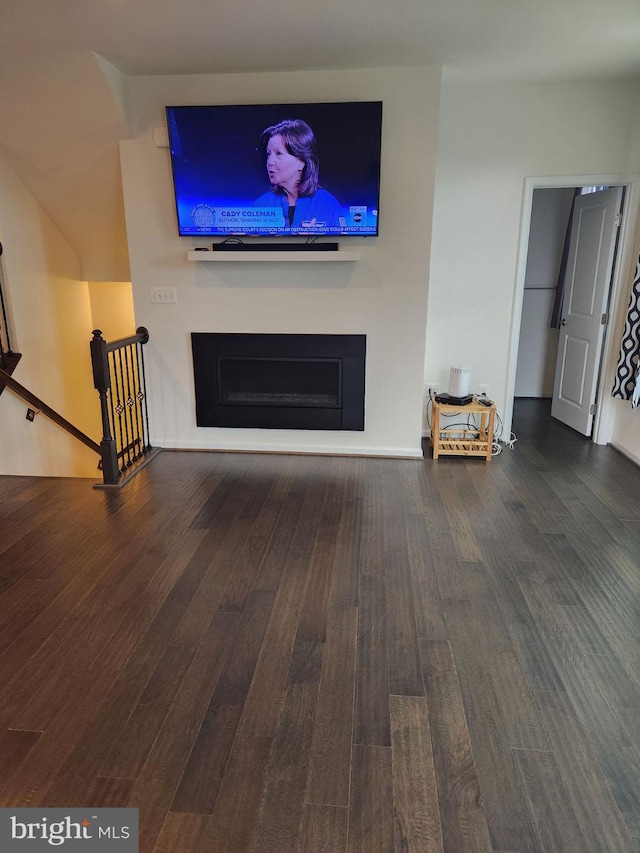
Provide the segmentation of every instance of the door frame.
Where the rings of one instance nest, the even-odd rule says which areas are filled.
[[[512,420],[515,392],[516,373],[524,294],[524,289],[534,189],[591,186],[622,186],[626,188],[623,217],[618,252],[610,294],[609,322],[605,335],[600,369],[598,377],[597,407],[591,440],[597,444],[609,444],[613,432],[614,418],[614,401],[609,394],[603,392],[610,377],[612,383],[619,352],[619,343],[626,303],[620,305],[628,290],[627,286],[636,265],[636,242],[637,224],[640,201],[640,175],[634,174],[610,175],[581,175],[525,178],[521,214],[521,220],[513,303],[507,384],[505,422],[510,424]]]

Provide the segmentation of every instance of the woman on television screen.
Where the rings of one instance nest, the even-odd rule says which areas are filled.
[[[286,119],[265,129],[261,136],[261,142],[265,146],[267,174],[273,189],[258,198],[255,202],[256,207],[281,209],[284,229],[317,232],[324,232],[327,228],[339,229],[341,225],[342,209],[336,198],[326,190],[319,186],[319,160],[315,135],[307,123],[300,119]]]

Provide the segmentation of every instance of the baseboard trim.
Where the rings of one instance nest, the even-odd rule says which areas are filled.
[[[205,444],[164,441],[153,440],[154,446],[167,450],[190,452],[197,452],[256,453],[288,455],[304,455],[327,456],[372,457],[424,460],[424,455],[422,448],[388,447],[304,446],[293,448],[270,444],[258,444],[230,446],[216,446],[209,443]]]

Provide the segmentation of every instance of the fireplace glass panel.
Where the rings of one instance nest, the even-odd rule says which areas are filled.
[[[342,390],[341,359],[277,358],[223,357],[217,358],[219,401],[220,405],[243,406],[288,406],[318,408],[339,408],[342,404]]]

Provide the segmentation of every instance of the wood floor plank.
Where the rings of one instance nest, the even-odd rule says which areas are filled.
[[[632,668],[638,679],[633,679],[617,655],[587,655],[587,661],[589,668],[613,708],[637,708],[640,717],[640,670],[636,667]],[[640,640],[634,644],[640,662]],[[633,647],[633,641],[628,644]]]
[[[52,514],[49,519],[44,521],[40,519],[37,524],[29,528],[23,529],[22,536],[16,540],[12,546],[7,548],[2,555],[2,576],[6,579],[16,579],[23,578],[42,579],[48,576],[55,566],[59,564],[61,555],[66,554],[70,533],[68,529],[55,523],[55,519]],[[42,553],[48,553],[51,561],[43,564],[41,557]],[[83,547],[80,542],[77,547]]]
[[[351,763],[351,749],[353,726],[353,710],[355,683],[355,662],[357,623],[357,609],[330,608],[327,637],[324,650],[320,686],[315,718],[307,797],[307,803],[331,806],[347,807],[349,803],[349,790]]]
[[[363,575],[382,576],[384,572],[384,536],[383,507],[380,495],[380,480],[382,473],[384,460],[376,459],[366,459],[364,489],[362,501],[361,531],[360,542],[360,573]]]
[[[346,853],[348,817],[348,812],[346,808],[310,804],[306,804],[304,810],[302,834],[299,853]]]
[[[211,624],[177,695],[167,715],[149,756],[132,791],[129,806],[140,808],[140,851],[152,850],[170,807],[192,748],[236,634],[238,615],[230,613],[218,613],[213,616]]]
[[[137,778],[151,749],[168,711],[192,662],[196,648],[174,646],[167,649],[124,727],[120,730],[117,742],[101,769],[101,774],[108,777]]]
[[[233,568],[219,604],[219,608],[241,612],[254,585],[264,555],[282,507],[281,498],[269,498],[268,493],[261,508],[256,517],[247,519],[241,511],[239,518],[247,525],[244,541],[239,545],[232,564]]]
[[[266,630],[263,646],[264,653],[259,656],[252,681],[243,707],[238,729],[238,734],[269,738],[274,736],[283,702],[287,675],[295,642],[299,615],[306,582],[306,562],[301,565],[299,561],[292,561],[286,568],[282,583],[275,600],[271,619]]]
[[[211,850],[217,853],[236,853],[248,850],[257,820],[259,808],[267,773],[272,743],[271,739],[238,736],[234,743],[223,779],[216,805],[210,818],[203,823],[199,838],[200,846],[197,850]]]
[[[590,568],[576,551],[565,533],[556,533],[543,536],[553,558],[553,563],[557,573],[551,577],[558,582],[558,572],[561,578],[564,574],[573,585],[581,587],[597,585]]]
[[[633,850],[633,844],[627,828],[592,749],[566,696],[562,692],[536,691],[535,698],[546,727],[556,760],[584,838],[584,849],[598,853],[626,853]]]
[[[300,614],[305,598],[320,513],[324,502],[326,483],[317,483],[308,489],[300,515],[296,519],[295,527],[286,556],[273,608],[273,614],[268,626],[264,641],[265,654],[260,655],[244,706],[238,730],[240,734],[270,738],[274,737],[284,698],[287,678],[299,622]]]
[[[497,630],[492,618],[487,619],[488,608],[475,602],[446,602],[445,615],[451,639],[451,644],[461,689],[482,796],[483,805],[492,842],[495,848],[533,853],[535,847],[530,822],[518,788],[518,780],[500,702],[496,696],[488,670],[488,655],[500,648],[499,636],[494,642]]]
[[[322,509],[309,570],[309,577],[303,607],[300,614],[297,640],[304,642],[325,642],[326,636],[328,610],[337,554],[337,540],[335,532],[340,522],[342,506],[336,499],[332,489],[328,489]]]
[[[427,640],[446,640],[448,635],[443,615],[437,577],[433,567],[426,521],[424,516],[411,513],[405,518],[405,522],[411,580],[414,597],[414,612],[418,637]]]
[[[219,609],[223,594],[235,565],[235,560],[241,543],[245,541],[247,531],[246,524],[237,517],[229,522],[226,536],[213,535],[207,530],[203,543],[203,550],[198,552],[198,556],[202,555],[204,571],[195,576],[192,583],[186,589],[182,578],[178,585],[182,590],[172,590],[170,597],[179,597],[184,600],[185,606],[181,618],[171,637],[172,644],[188,647],[197,647],[210,623],[212,613]],[[238,612],[233,608],[228,608],[233,612]]]
[[[608,781],[620,809],[631,832],[640,830],[640,754],[624,729],[590,670],[587,658],[579,646],[547,588],[542,584],[520,578],[520,585],[550,650],[562,679],[566,692],[577,717],[594,749],[598,761]]]
[[[415,600],[410,563],[406,538],[400,536],[399,547],[403,548],[394,552],[387,551],[384,556],[387,626],[389,678],[389,690],[391,694],[420,696],[424,696],[424,686],[422,678],[414,604]],[[400,529],[404,534],[404,526],[401,522]]]
[[[2,579],[7,585],[1,599],[2,611],[0,618],[0,654],[13,644],[25,628],[33,622],[49,605],[52,599],[61,593],[60,582],[56,582],[56,588],[52,588],[52,584],[45,580],[19,579],[15,581],[8,579]]]
[[[31,700],[12,723],[15,728],[45,730],[59,711],[69,692],[75,690],[83,676],[105,649],[116,632],[120,629],[133,609],[143,590],[149,585],[158,569],[157,561],[153,557],[145,556],[135,564],[135,570],[129,574],[135,582],[123,582],[114,596],[105,590],[103,595],[96,594],[86,608],[72,620],[72,624],[65,632],[64,637],[58,637],[60,653],[65,656],[65,665],[55,668],[50,667],[50,659],[43,660],[40,669],[40,673],[49,665],[47,674],[43,675]],[[98,619],[98,613],[106,610],[111,618]]]
[[[507,742],[511,747],[532,750],[546,750],[550,748],[548,738],[535,704],[530,686],[527,682],[518,658],[513,649],[494,649],[488,656],[488,671],[504,724],[504,731]]]
[[[581,605],[577,606],[560,605],[564,617],[579,644],[586,654],[595,655],[613,655],[612,647],[587,608]]]
[[[250,471],[250,459],[244,459],[239,469],[218,480],[198,514],[192,521],[192,528],[210,528],[221,510],[229,505],[229,500],[234,491],[238,492],[243,477]]]
[[[77,751],[76,740],[84,736],[84,726],[92,719],[99,718],[102,707],[113,689],[114,676],[128,655],[127,647],[133,647],[137,634],[133,634],[124,647],[107,648],[90,669],[78,683],[75,690],[68,693],[57,714],[53,717],[44,737],[55,744],[55,749],[47,751],[46,761],[40,756],[36,755],[33,762],[25,764],[12,782],[12,789],[20,791],[20,786],[29,787],[29,796],[34,804],[45,798],[50,805],[65,784],[75,784],[75,790],[84,793],[87,780],[82,780],[78,786],[77,774],[78,768],[72,758]],[[90,748],[87,760],[82,766],[95,771],[100,765],[91,763],[96,757],[96,751]],[[37,786],[29,782],[29,774],[37,774],[41,779],[43,786]],[[131,615],[132,622],[138,625],[141,607],[136,606]],[[62,802],[69,804],[68,787]],[[104,750],[106,743],[100,742],[98,748]],[[46,787],[53,780],[51,787],[45,794]],[[59,765],[54,773],[53,764]]]
[[[85,799],[85,805],[97,808],[126,808],[136,779],[98,777]]]
[[[337,534],[335,569],[330,599],[330,606],[350,608],[357,606],[359,591],[359,577],[362,512],[362,501],[348,500],[344,502]]]
[[[580,587],[578,591],[581,600],[588,610],[599,629],[615,652],[619,653],[630,638],[638,638],[640,622],[640,608],[635,597],[624,582],[616,582],[614,574],[609,577],[609,583],[605,586],[600,585],[587,588]]]
[[[551,752],[524,750],[514,750],[515,762],[519,772],[529,812],[539,845],[541,850],[560,850],[567,853],[583,853],[587,847],[587,842],[579,827],[573,811],[572,805],[559,772],[554,756]]]
[[[439,598],[464,599],[464,592],[459,585],[458,557],[447,514],[439,488],[441,482],[446,484],[452,480],[451,473],[446,466],[433,468],[431,475],[436,482],[438,489],[430,487],[424,506],[424,523],[428,538],[428,547],[423,551],[422,558],[426,563],[426,569],[435,576]]]
[[[99,775],[104,762],[113,747],[160,660],[166,646],[187,610],[190,600],[188,590],[193,587],[195,579],[200,573],[203,556],[199,547],[194,555],[187,552],[176,564],[168,563],[167,584],[171,589],[148,626],[145,619],[140,619],[143,633],[123,665],[101,708],[85,731],[79,734],[76,745],[57,775],[47,794],[48,805],[73,805],[81,803],[84,793]],[[215,637],[216,625],[232,631],[236,624],[235,617],[226,620],[220,619],[209,630]],[[173,572],[183,569],[185,575],[176,583]]]
[[[443,853],[443,843],[428,711],[426,700],[422,697],[391,695],[390,700],[395,847],[396,853]]]
[[[204,718],[171,807],[171,811],[198,814],[211,814],[215,806],[223,776],[236,734],[246,696],[248,692],[273,606],[274,594],[270,592],[257,591],[250,595],[245,610],[242,614],[232,647]]]
[[[199,580],[205,572],[212,546],[206,539],[200,539],[194,554],[187,552],[190,557],[186,570],[180,562],[176,565],[170,561],[158,563],[157,557],[147,555],[140,564],[141,572],[138,581],[147,581],[147,594],[126,602],[119,611],[116,602],[123,602],[131,588],[125,584],[125,593],[121,592],[116,596],[110,595],[110,585],[105,588],[104,597],[97,598],[66,620],[47,639],[30,662],[26,675],[17,672],[16,677],[5,684],[2,693],[11,692],[10,702],[3,701],[4,714],[11,716],[13,708],[24,708],[18,723],[25,728],[30,716],[37,717],[43,727],[59,707],[59,701],[64,701],[68,691],[78,684],[82,673],[101,652],[104,659],[126,657],[160,608],[165,607],[177,616],[195,593]],[[126,550],[116,569],[118,576],[125,577],[127,572],[132,573]],[[57,701],[46,702],[47,691],[43,688],[48,684],[58,688]],[[118,643],[106,644],[113,638],[119,626]],[[116,660],[111,660],[109,665],[119,666]],[[31,704],[24,699],[34,696]]]
[[[528,682],[531,689],[543,689],[552,690],[563,689],[562,682],[536,623],[535,619],[519,586],[513,568],[521,565],[498,559],[499,555],[494,552],[485,567],[492,579],[493,587],[511,639]],[[527,563],[532,572],[535,568],[535,564]]]
[[[361,853],[365,850],[369,853],[394,853],[393,789],[391,749],[387,747],[355,744],[353,750],[351,790],[352,796],[349,810],[348,853]]]
[[[479,783],[453,655],[449,643],[442,641],[421,641],[421,650],[429,713],[429,717],[444,848],[447,853],[462,851],[470,853],[489,853],[492,848],[485,815],[481,803]]]
[[[303,472],[299,472],[292,482],[275,525],[268,547],[263,557],[254,586],[255,589],[271,591],[277,591],[287,556],[298,524],[298,520],[305,504],[306,497],[311,481],[311,473],[309,470],[304,477]]]
[[[1,806],[22,807],[37,807],[44,804],[47,789],[70,754],[75,744],[78,732],[82,732],[99,709],[115,678],[115,672],[100,667],[88,671],[81,689],[74,691],[61,706],[59,712],[52,720],[46,731],[36,742],[11,778],[2,789],[0,800]]]
[[[596,542],[600,545],[614,544],[615,540],[610,529],[605,525],[602,519],[604,514],[602,505],[594,506],[590,501],[588,491],[576,476],[571,477],[565,472],[555,471],[544,475],[546,480],[569,511],[569,515],[561,518],[561,526],[564,531],[584,541]]]
[[[525,501],[536,527],[544,534],[558,532],[557,517],[567,514],[567,510],[533,465],[527,464],[525,459],[525,463],[512,470],[504,471],[504,481],[507,487],[511,486],[520,497]]]
[[[159,835],[153,847],[146,848],[154,853],[174,853],[178,850],[182,853],[200,853],[203,849],[202,837],[207,834],[207,825],[211,820],[210,816],[172,813],[167,816],[162,825]]]
[[[253,853],[297,853],[300,844],[315,712],[322,661],[322,648],[320,644],[298,642],[295,646],[288,678],[284,704],[271,751],[263,798],[250,849]]]
[[[477,562],[482,560],[481,550],[469,519],[469,513],[467,509],[469,499],[462,494],[456,484],[453,482],[443,487],[441,491],[442,498],[458,558],[464,561]]]
[[[114,543],[102,541],[98,538],[93,544],[90,557],[81,551],[75,551],[72,557],[65,560],[64,565],[45,580],[25,581],[40,584],[41,588],[50,590],[50,596],[45,606],[36,613],[32,611],[32,618],[21,624],[14,623],[11,627],[5,622],[1,634],[0,645],[4,646],[7,639],[13,643],[20,638],[39,636],[46,641],[66,617],[72,617],[73,613],[83,607],[88,600],[117,573],[117,565],[127,561],[131,565],[145,550],[145,543],[135,542],[114,550]]]
[[[361,580],[358,614],[355,711],[354,716],[354,743],[384,746],[390,746],[389,691],[385,589],[384,577],[362,575]]]
[[[42,733],[25,731],[5,730],[0,735],[0,791],[7,784],[40,737]]]

